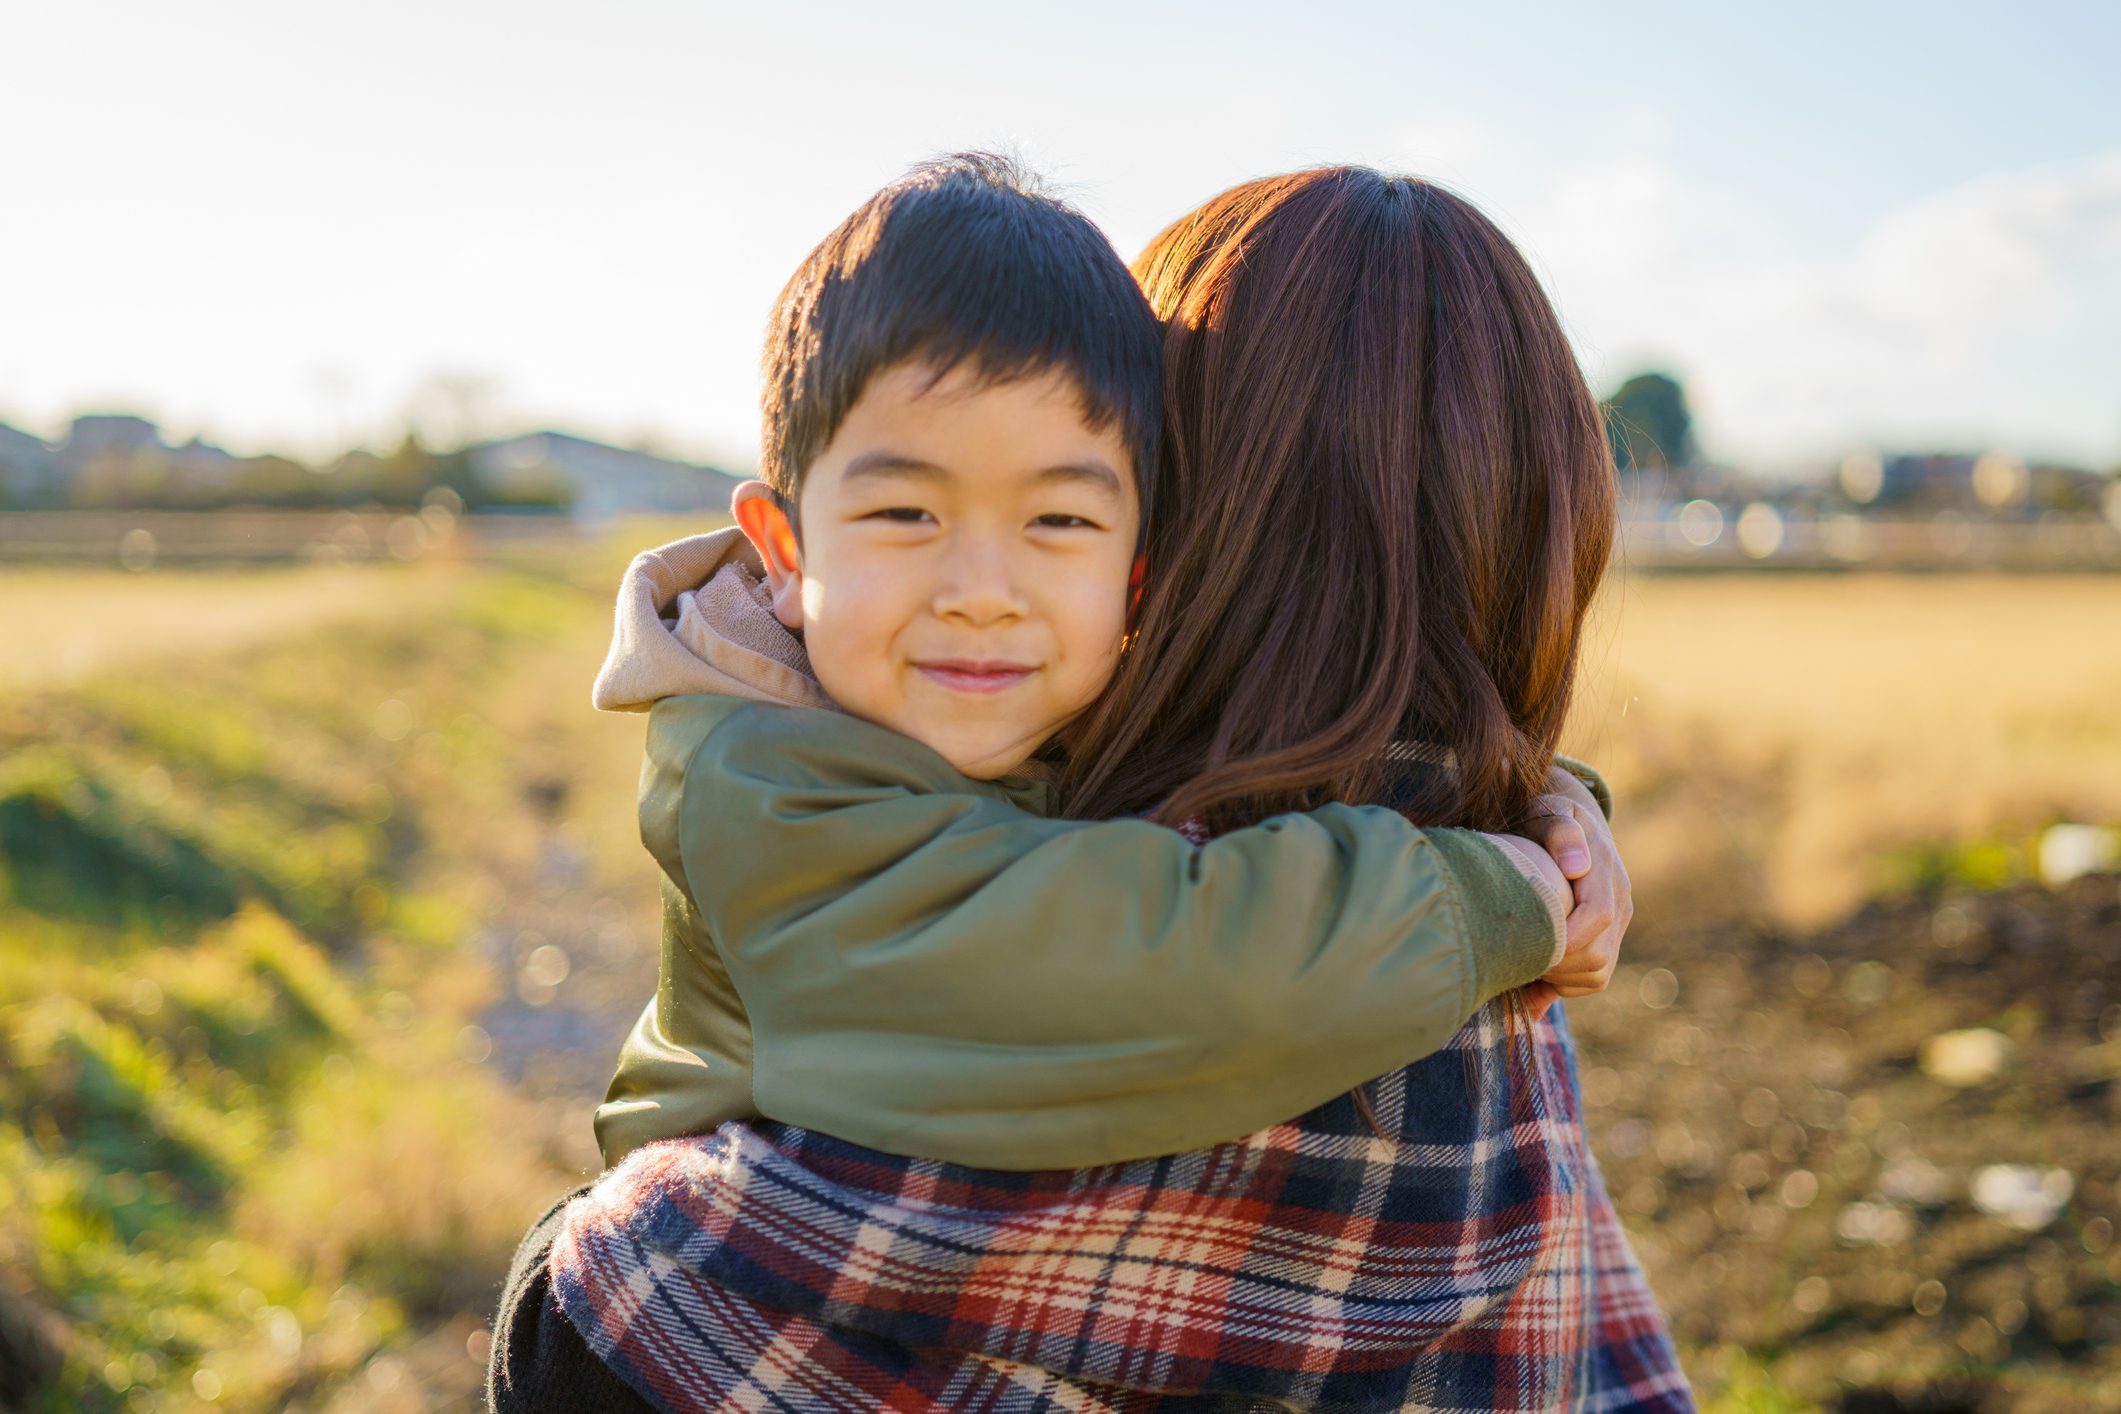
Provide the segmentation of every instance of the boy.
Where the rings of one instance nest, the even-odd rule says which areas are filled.
[[[812,253],[784,290],[768,334],[763,481],[739,491],[736,533],[694,538],[643,557],[630,571],[596,705],[652,712],[640,810],[643,839],[665,872],[666,938],[659,991],[629,1039],[596,1128],[608,1164],[645,1142],[764,1114],[880,1149],[996,1168],[1071,1167],[1187,1148],[1251,1132],[1440,1046],[1480,1004],[1557,963],[1564,883],[1550,861],[1463,830],[1416,830],[1391,812],[1332,807],[1196,844],[1146,821],[1051,821],[1037,755],[1102,688],[1118,656],[1156,476],[1159,331],[1128,272],[1097,230],[989,157],[932,163],[873,197]],[[842,709],[841,713],[772,711],[745,701]],[[1321,1019],[1335,1023],[1335,1046],[1316,1045]]]

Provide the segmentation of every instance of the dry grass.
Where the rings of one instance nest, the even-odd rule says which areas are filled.
[[[1965,576],[1641,577],[1615,579],[1596,616],[1570,746],[1606,769],[1621,801],[1617,828],[1640,889],[1657,898],[1761,911],[1788,923],[1820,922],[1889,881],[1885,861],[1913,845],[2024,834],[2056,819],[2113,820],[2121,800],[2121,578]]]
[[[415,566],[311,566],[232,570],[162,570],[136,575],[101,568],[41,567],[0,569],[0,688],[43,688],[69,683],[106,666],[166,660],[189,654],[220,652],[287,633],[333,623],[389,618],[430,599],[443,589],[438,580],[462,573],[442,564]]]

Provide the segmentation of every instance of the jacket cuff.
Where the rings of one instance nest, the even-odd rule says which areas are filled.
[[[1466,945],[1477,1005],[1536,979],[1551,969],[1558,948],[1557,931],[1547,903],[1500,847],[1477,832],[1460,829],[1432,829],[1425,832],[1459,890],[1467,923]]]
[[[1558,966],[1566,950],[1566,918],[1573,901],[1564,898],[1539,867],[1533,856],[1540,853],[1539,846],[1526,839],[1504,835],[1489,834],[1484,837],[1505,854],[1525,880],[1530,883],[1546,908],[1553,932],[1554,948],[1548,967]]]
[[[1580,759],[1557,753],[1553,758],[1554,764],[1578,778],[1591,793],[1607,819],[1611,820],[1613,813],[1613,800],[1610,789],[1603,777],[1595,768]]]

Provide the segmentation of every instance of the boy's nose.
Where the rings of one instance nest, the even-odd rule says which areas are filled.
[[[955,551],[943,566],[932,608],[937,615],[980,627],[1026,615],[1029,606],[1008,556],[996,547],[972,545]]]

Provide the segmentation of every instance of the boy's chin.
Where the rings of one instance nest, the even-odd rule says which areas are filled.
[[[1042,740],[997,742],[982,742],[975,739],[937,739],[915,734],[918,739],[942,756],[960,774],[975,780],[994,780],[1021,771],[1036,753]]]
[[[939,753],[962,775],[973,780],[991,781],[1010,775],[1020,770],[1030,759],[1033,754],[1031,750],[1011,750],[1003,753],[965,758],[955,752],[938,748]]]

